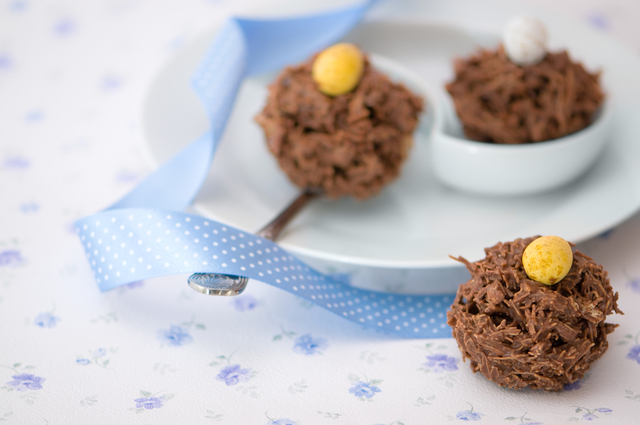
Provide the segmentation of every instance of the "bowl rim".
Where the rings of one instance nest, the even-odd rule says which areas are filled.
[[[453,105],[443,99],[439,105],[440,113],[436,115],[434,134],[439,135],[436,139],[441,143],[448,142],[462,148],[467,148],[475,153],[482,151],[490,153],[508,154],[529,154],[545,150],[562,149],[580,143],[585,139],[607,127],[613,116],[613,103],[607,94],[607,90],[603,90],[605,94],[605,98],[596,112],[594,119],[589,125],[573,133],[554,139],[549,139],[544,141],[519,144],[505,144],[477,141],[452,135],[446,129],[448,124],[446,120],[452,117],[459,119]],[[606,136],[602,142],[606,142]]]

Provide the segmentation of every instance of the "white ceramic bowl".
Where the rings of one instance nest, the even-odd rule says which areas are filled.
[[[505,145],[479,142],[466,139],[463,133],[462,126],[451,103],[442,100],[431,145],[431,157],[434,173],[441,182],[448,186],[462,191],[486,195],[526,195],[548,191],[564,186],[585,173],[596,161],[608,140],[612,113],[611,103],[605,101],[596,116],[593,123],[584,129],[570,135],[553,140],[522,145]]]

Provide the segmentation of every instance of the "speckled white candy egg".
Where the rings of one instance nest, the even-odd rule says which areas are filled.
[[[535,18],[527,16],[518,16],[508,22],[505,28],[503,43],[508,58],[513,62],[521,66],[535,64],[541,61],[546,54],[547,33],[543,24]]]

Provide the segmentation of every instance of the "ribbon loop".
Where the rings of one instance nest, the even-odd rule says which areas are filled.
[[[356,24],[375,0],[370,0],[337,11],[299,18],[271,20],[230,19],[222,28],[192,77],[191,83],[201,100],[210,118],[210,130],[160,167],[123,198],[105,211],[79,220],[74,223],[100,289],[106,291],[134,281],[175,274],[212,273],[241,276],[259,280],[294,294],[357,323],[401,336],[420,338],[446,336],[446,309],[452,295],[412,296],[363,290],[342,283],[309,267],[269,240],[199,216],[178,212],[191,204],[207,175],[218,142],[223,132],[243,77],[274,70],[300,60],[338,40]]]

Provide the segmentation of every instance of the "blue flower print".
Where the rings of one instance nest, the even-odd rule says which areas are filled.
[[[460,420],[467,421],[477,421],[481,419],[482,414],[479,413],[466,410],[467,411],[461,411],[456,414],[456,418]]]
[[[44,113],[42,111],[38,110],[33,110],[28,112],[25,116],[25,121],[30,122],[37,122],[42,121],[44,117]]]
[[[163,399],[156,397],[145,397],[143,398],[138,398],[134,400],[136,403],[136,408],[142,408],[148,410],[154,409],[155,408],[159,408],[163,407]]]
[[[15,0],[17,1],[13,1],[9,6],[9,9],[15,12],[20,12],[26,9],[27,7],[27,2],[20,0]]]
[[[99,348],[89,352],[91,355],[87,357],[82,356],[78,356],[76,360],[76,364],[84,366],[94,363],[98,366],[105,368],[109,365],[111,359],[105,358],[107,351],[105,348]],[[148,396],[144,394],[140,394],[143,396]]]
[[[14,250],[6,250],[1,252],[0,253],[0,267],[5,266],[17,266],[23,263],[24,261],[20,251]]]
[[[35,318],[34,323],[36,325],[43,328],[51,328],[55,327],[60,319],[49,312],[45,312],[40,314]]]
[[[42,389],[42,384],[45,380],[44,378],[35,376],[32,374],[21,374],[12,376],[13,380],[5,384],[14,388],[18,391],[35,390]]]
[[[33,202],[28,202],[20,205],[20,210],[23,214],[27,214],[31,213],[36,212],[40,209],[40,207],[37,203]]]
[[[458,370],[457,364],[459,361],[459,359],[442,354],[436,354],[427,356],[427,361],[422,365],[428,368],[433,368],[434,372],[453,371]]]
[[[219,374],[215,378],[222,381],[228,386],[235,385],[241,382],[248,381],[251,377],[251,369],[242,369],[240,364],[236,364],[227,366],[220,370]]]
[[[349,393],[353,394],[357,397],[370,399],[377,393],[382,391],[377,387],[367,382],[362,381],[358,381],[354,386],[349,389]]]
[[[166,330],[160,330],[157,335],[158,339],[162,342],[172,346],[181,346],[192,342],[193,340],[190,334],[185,331],[181,326],[171,325],[170,329]]]
[[[243,295],[232,300],[232,304],[237,311],[246,311],[254,309],[258,305],[258,301],[254,297],[250,295]]]
[[[640,345],[634,345],[630,350],[626,357],[627,358],[636,361],[639,365],[640,363]]]
[[[582,419],[587,421],[591,421],[598,418],[595,414],[589,413],[582,415]]]
[[[571,391],[580,389],[582,386],[583,382],[580,378],[572,383],[566,384],[563,386],[563,390],[566,391]]]
[[[296,339],[294,345],[293,350],[298,353],[308,355],[313,355],[317,353],[320,353],[327,348],[328,344],[325,338],[313,338],[310,334],[306,334],[301,336]]]
[[[280,418],[282,419],[273,420],[269,421],[267,425],[296,425],[296,422],[287,418]]]

